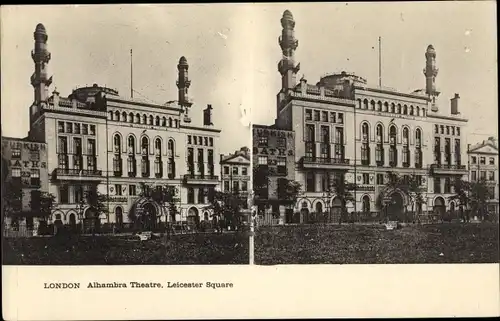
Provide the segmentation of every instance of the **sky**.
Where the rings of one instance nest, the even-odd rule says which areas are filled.
[[[378,80],[378,37],[382,37],[382,84],[406,92],[424,87],[425,48],[432,43],[437,51],[437,64],[439,71],[436,82],[441,94],[438,100],[441,110],[449,110],[450,99],[456,93],[460,93],[459,109],[469,120],[470,143],[498,135],[497,61],[495,1],[448,2],[386,3],[317,3],[141,5],[45,6],[1,6],[2,76],[1,90],[2,135],[22,138],[28,131],[28,109],[34,97],[29,79],[34,67],[30,54],[33,47],[33,32],[37,23],[44,23],[49,37],[47,45],[53,57],[48,66],[53,82],[50,92],[56,87],[61,94],[66,96],[76,87],[95,83],[116,89],[127,98],[130,92],[130,48],[134,51],[133,60],[135,97],[158,103],[177,99],[177,64],[180,56],[185,55],[190,66],[189,75],[192,82],[189,92],[195,103],[190,113],[194,124],[201,124],[203,108],[212,103],[215,126],[221,128],[221,153],[227,153],[251,144],[248,120],[260,124],[273,124],[276,112],[276,96],[282,83],[276,66],[282,56],[278,41],[281,30],[280,19],[285,8],[291,10],[296,22],[295,35],[299,42],[295,57],[301,64],[298,80],[303,75],[311,83],[316,83],[323,74],[342,71],[355,72],[376,86]]]

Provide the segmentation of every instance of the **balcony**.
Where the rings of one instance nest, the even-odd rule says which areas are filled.
[[[215,185],[219,184],[219,177],[214,175],[201,175],[187,174],[182,178],[184,178],[184,182],[185,184],[200,185]]]
[[[433,175],[464,175],[468,173],[467,169],[465,165],[440,164],[433,164],[431,165],[430,166],[430,174]]]
[[[78,180],[91,181],[98,181],[102,179],[102,170],[93,170],[85,169],[87,170],[73,169],[58,168],[53,171],[52,176],[53,180],[73,180],[80,181]]]
[[[356,187],[356,191],[375,191],[375,186],[371,185],[368,185],[365,184],[361,185],[357,185]]]
[[[301,164],[304,169],[322,169],[343,170],[347,170],[351,167],[349,159],[331,158],[306,157],[301,157]]]

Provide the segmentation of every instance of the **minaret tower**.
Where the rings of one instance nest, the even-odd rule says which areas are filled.
[[[426,94],[432,99],[432,103],[431,110],[437,113],[438,108],[435,102],[436,97],[441,93],[436,90],[435,80],[438,73],[438,69],[436,66],[436,52],[433,46],[429,45],[427,48],[425,55],[426,59],[426,67],[423,71],[426,78]]]
[[[188,95],[188,90],[190,86],[191,81],[189,80],[188,73],[189,67],[186,58],[182,55],[177,66],[178,72],[178,81],[176,82],[178,89],[178,103],[183,110],[184,114],[184,122],[188,123],[192,122],[189,116],[189,110],[192,105],[192,103]]]
[[[35,64],[35,70],[31,78],[31,83],[34,88],[34,106],[46,102],[48,96],[48,88],[52,82],[52,77],[48,78],[47,71],[47,65],[51,58],[51,54],[47,49],[47,42],[48,38],[45,27],[41,24],[38,24],[34,32],[35,48],[31,51],[32,58]]]
[[[282,34],[279,38],[279,44],[282,50],[283,56],[278,65],[278,69],[282,77],[282,92],[286,92],[289,90],[294,88],[296,84],[296,76],[300,68],[300,64],[295,65],[294,53],[298,46],[298,40],[294,36],[294,32],[295,22],[292,14],[289,10],[285,10],[281,19],[282,30]]]

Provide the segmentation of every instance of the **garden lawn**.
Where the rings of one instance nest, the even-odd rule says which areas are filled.
[[[3,240],[3,264],[10,265],[110,265],[177,264],[248,264],[248,239],[244,234],[226,233],[218,234],[179,235],[167,241],[164,237],[147,241],[140,241],[138,237],[108,236],[35,237],[29,238],[12,238]]]
[[[386,230],[383,225],[315,225],[303,226],[259,227],[256,232],[255,251],[255,260],[257,264],[267,265],[276,264],[345,264],[424,263],[499,263],[499,225],[492,223],[470,224],[450,224],[446,223],[431,225],[413,225],[394,230]]]

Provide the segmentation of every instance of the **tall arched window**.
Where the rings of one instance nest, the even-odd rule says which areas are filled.
[[[393,103],[391,103],[391,107],[390,111],[391,113],[395,113],[395,104]]]
[[[403,108],[403,114],[406,115],[408,114],[408,109],[407,105],[404,105]]]
[[[147,122],[147,117],[148,116],[144,115],[142,117],[142,124],[146,124]]]
[[[120,113],[121,112],[117,111],[115,113],[115,119],[116,121],[120,121]]]
[[[420,108],[418,105],[416,108],[416,116],[420,116]]]
[[[375,101],[373,100],[370,101],[370,106],[371,108],[369,109],[374,110],[375,110]]]
[[[129,113],[128,120],[129,123],[133,123],[134,121],[134,115],[131,111],[131,113]]]
[[[368,109],[368,100],[366,99],[364,99],[363,104],[363,109]]]
[[[136,177],[137,168],[136,164],[135,153],[135,139],[133,136],[129,136],[128,139],[128,160],[127,158],[128,176],[131,177]]]
[[[161,139],[156,137],[155,142],[155,177],[159,178],[163,176],[163,165],[162,158],[161,143]]]
[[[409,114],[413,116],[414,114],[414,107],[412,104],[410,107]]]
[[[389,110],[389,106],[388,102],[385,102],[384,105],[384,109],[383,110],[384,112],[388,112]]]
[[[173,123],[172,118],[169,118],[168,121],[168,127],[172,127],[173,125]]]
[[[111,111],[109,111],[108,115],[109,113],[108,118],[109,120],[113,120],[114,116],[113,112]]]
[[[149,125],[153,125],[154,123],[154,118],[151,114],[149,117]]]
[[[141,169],[142,177],[148,177],[150,176],[149,151],[149,141],[147,137],[143,137],[141,141],[141,148],[142,156]]]
[[[381,124],[378,124],[376,128],[376,140],[377,144],[376,149],[376,160],[377,166],[383,166],[384,164],[384,157],[383,138],[383,128]]]
[[[398,104],[397,107],[397,114],[401,114],[402,113],[402,109],[401,104]]]
[[[174,143],[172,139],[170,139],[167,144],[168,160],[168,178],[170,179],[174,179],[175,177],[175,156]]]
[[[410,159],[409,140],[409,131],[408,127],[404,127],[403,130],[403,167],[409,167],[410,165]]]
[[[369,165],[370,163],[370,157],[369,136],[369,128],[367,123],[366,122],[362,124],[362,138],[361,155],[361,159],[362,165]]]
[[[317,202],[315,208],[316,206],[316,214],[318,214],[323,213],[323,206],[321,202]]]
[[[121,148],[121,138],[119,134],[115,134],[113,140],[114,148],[114,152],[115,154],[113,160],[113,168],[114,176],[119,177],[123,176],[122,175],[122,169]]]
[[[378,101],[377,106],[377,111],[382,111],[382,102],[380,101]]]
[[[161,126],[165,126],[164,127],[167,125],[166,121],[166,117],[162,117],[162,121]]]
[[[389,153],[389,165],[392,167],[396,167],[398,162],[397,155],[397,149],[396,145],[397,141],[397,133],[396,126],[392,125],[389,129],[389,142],[390,146]]]
[[[415,137],[415,168],[422,168],[423,155],[422,154],[421,141],[422,137],[421,136],[421,131],[418,127],[416,130]]]
[[[158,116],[156,116],[155,120],[155,124],[156,126],[160,126],[160,117]]]
[[[124,112],[122,114],[122,121],[127,122],[127,114],[128,113]]]
[[[139,113],[137,113],[135,117],[135,123],[139,124],[141,121],[141,117]]]

